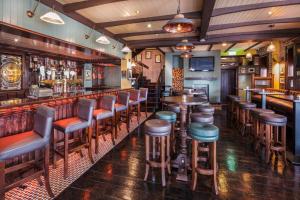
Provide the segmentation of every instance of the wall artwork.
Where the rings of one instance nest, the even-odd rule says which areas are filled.
[[[155,58],[155,63],[161,63],[161,55],[156,55]]]
[[[150,51],[146,51],[145,54],[145,58],[147,59],[151,59],[152,57],[152,52]]]
[[[85,80],[92,80],[92,70],[88,69],[85,69],[85,73],[84,76]]]
[[[142,60],[142,54],[141,53],[136,56],[136,60],[137,62],[141,62]]]
[[[22,59],[20,56],[16,56],[6,55],[2,54],[4,55],[1,55],[0,64],[1,87],[1,90],[19,90],[21,89],[22,69]]]
[[[127,70],[122,70],[121,73],[121,78],[123,79],[127,79]]]

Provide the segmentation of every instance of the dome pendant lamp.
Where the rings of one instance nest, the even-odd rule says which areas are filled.
[[[185,18],[183,14],[180,13],[180,0],[178,0],[178,4],[177,15],[175,15],[173,19],[169,20],[163,27],[163,30],[170,33],[183,33],[192,32],[193,30],[193,23],[191,19]]]
[[[195,48],[196,47],[192,44],[194,43],[188,42],[188,40],[183,40],[177,44],[175,48],[178,50],[183,51],[189,51]]]
[[[40,17],[40,19],[48,23],[59,25],[61,25],[65,24],[65,23],[61,17],[55,12],[54,7],[52,10],[46,13]]]

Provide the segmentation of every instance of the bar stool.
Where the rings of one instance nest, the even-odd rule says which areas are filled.
[[[216,194],[218,194],[217,177],[217,173],[216,142],[218,139],[219,135],[219,131],[218,127],[214,126],[214,125],[198,123],[191,123],[189,129],[190,136],[192,137],[192,188],[193,192],[196,188],[197,180],[197,175],[198,173],[204,175],[212,175],[213,177],[213,182],[215,193]],[[198,148],[198,144],[203,142],[207,143],[211,149],[210,152],[212,152],[210,155],[211,167],[209,168],[203,168],[199,165],[198,164],[198,155],[199,151]]]
[[[147,102],[148,94],[148,88],[140,88],[140,103],[144,103],[145,105],[145,114],[147,118],[148,116],[148,111],[147,113],[148,107],[148,100]]]
[[[266,148],[266,153],[265,151],[266,157],[266,162],[269,163],[273,153],[282,153],[283,159],[283,160],[286,164],[286,131],[287,117],[277,114],[259,114],[259,119],[263,126],[265,130],[265,135],[261,133],[261,142]]]
[[[129,122],[130,124],[129,115],[129,102],[130,94],[131,93],[122,91],[118,93],[117,99],[115,105],[115,110],[114,114],[115,118],[115,139],[117,139],[118,131],[118,127],[122,121],[123,122],[126,123],[127,132],[129,133],[130,129],[130,127]],[[118,114],[120,115],[118,118]]]
[[[69,135],[74,132],[81,130],[85,130],[87,137],[88,141],[84,144],[81,145],[76,148],[72,149],[72,151],[79,151],[84,146],[88,146],[89,157],[92,163],[94,162],[92,155],[91,146],[92,132],[91,128],[93,111],[95,100],[82,98],[78,102],[78,110],[77,117],[73,117],[60,120],[53,122],[53,128],[63,133],[64,137],[64,142],[57,142],[57,132],[54,131],[53,146],[54,152],[53,157],[54,163],[54,167],[56,167],[57,158],[57,154],[61,155],[64,159],[64,178],[67,178],[69,174],[68,166],[69,144]],[[64,153],[59,152],[57,147],[62,144],[64,147]]]
[[[239,115],[240,131],[243,136],[246,134],[247,128],[248,127],[250,127],[250,129],[252,125],[250,119],[250,109],[256,108],[256,104],[247,102],[239,102]]]
[[[215,111],[214,107],[210,106],[198,106],[198,111],[201,113],[212,115],[213,115]]]
[[[140,124],[140,90],[132,90],[130,91],[129,106],[129,115],[130,121],[132,120],[132,116],[135,115],[136,115],[138,124]],[[129,124],[129,130],[130,128],[130,122]]]
[[[170,157],[170,137],[171,125],[168,121],[164,120],[157,119],[153,119],[145,122],[145,135],[146,157],[146,170],[145,174],[144,181],[146,181],[148,177],[150,167],[157,168],[161,168],[162,184],[164,186],[166,186],[165,168],[169,169],[168,170],[168,173],[171,174]],[[155,146],[157,138],[158,139],[160,140],[160,162],[156,161],[157,150]],[[152,160],[150,160],[150,137],[152,140]]]
[[[254,109],[250,109],[250,120],[252,124],[252,136],[254,140],[255,151],[256,149],[257,151],[258,147],[260,138],[259,134],[260,130],[260,126],[259,115],[262,114],[272,114],[275,112],[273,111],[268,109],[256,108],[252,108]]]
[[[230,123],[233,119],[234,108],[233,104],[234,100],[240,100],[240,97],[235,95],[229,95],[227,96],[228,100],[227,115],[227,119]]]
[[[209,124],[213,124],[214,122],[214,118],[212,114],[208,114],[204,113],[200,112],[202,113],[192,113],[191,116],[191,121],[194,122],[205,123]]]
[[[53,193],[50,186],[49,177],[49,160],[50,142],[52,123],[54,115],[54,111],[52,108],[44,106],[40,106],[34,115],[34,126],[32,131],[29,131],[10,136],[0,138],[0,200],[4,199],[5,195],[5,192],[13,188],[21,185],[33,179],[39,179],[40,181],[40,176],[44,175],[46,189],[50,197],[54,197]],[[13,172],[33,165],[34,166],[38,165],[38,159],[36,158],[11,167],[5,168],[5,161],[21,155],[27,153],[36,151],[37,150],[44,150],[44,162],[42,170],[37,171],[29,176],[10,184],[6,183],[5,175]]]
[[[175,125],[177,117],[176,113],[175,113],[171,111],[158,111],[160,112],[156,112],[156,118],[159,119],[169,121],[167,122],[171,123],[171,140],[172,150],[174,154],[176,151],[176,140],[175,129]]]
[[[116,97],[114,96],[103,96],[100,102],[100,104],[99,108],[93,111],[93,118],[95,121],[96,126],[95,131],[96,129],[95,134],[96,138],[95,139],[95,153],[97,154],[99,150],[99,132],[100,134],[99,126],[101,121],[110,120],[111,128],[107,130],[103,131],[101,131],[102,136],[104,141],[106,141],[105,134],[106,132],[110,132],[111,134],[112,143],[115,144],[113,130],[114,108]]]

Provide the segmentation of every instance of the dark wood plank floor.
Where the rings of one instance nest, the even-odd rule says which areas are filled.
[[[218,159],[219,167],[218,178],[220,194],[216,197],[211,191],[209,177],[199,176],[197,188],[195,192],[191,192],[190,188],[190,184],[175,181],[176,169],[172,171],[173,175],[166,180],[168,184],[166,188],[161,187],[159,170],[154,173],[155,182],[151,182],[151,173],[148,181],[144,183],[143,178],[145,169],[144,148],[144,136],[141,130],[137,130],[97,163],[86,173],[61,194],[57,199],[86,199],[101,199],[110,200],[123,199],[142,200],[146,199],[155,200],[164,199],[168,200],[199,199],[258,199],[262,200],[267,199],[278,199],[283,200],[300,199],[300,167],[295,167],[290,164],[285,169],[280,161],[275,165],[266,165],[254,153],[247,139],[240,136],[232,130],[227,127],[225,112],[219,110],[215,116],[216,125],[220,127],[221,131],[221,135],[218,144]]]

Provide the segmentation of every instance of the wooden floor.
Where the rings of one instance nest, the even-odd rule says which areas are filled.
[[[280,161],[274,166],[274,160],[272,165],[266,165],[254,153],[247,139],[240,136],[234,131],[226,127],[226,121],[225,112],[219,110],[215,116],[216,125],[220,127],[221,131],[220,138],[218,142],[218,160],[219,166],[218,179],[220,194],[216,197],[211,191],[209,177],[201,176],[198,179],[198,184],[195,192],[191,192],[189,183],[178,182],[175,180],[176,170],[172,171],[173,175],[167,179],[167,187],[163,188],[160,184],[160,175],[158,170],[154,174],[155,182],[151,182],[151,173],[148,182],[144,182],[143,178],[145,170],[144,145],[144,136],[142,130],[137,130],[105,156],[86,173],[61,194],[57,199],[86,199],[103,199],[107,200],[126,199],[139,200],[148,199],[153,200],[164,199],[168,200],[199,199],[257,199],[261,200],[268,199],[276,199],[285,200],[300,199],[300,167],[295,167],[290,164],[285,169]]]

